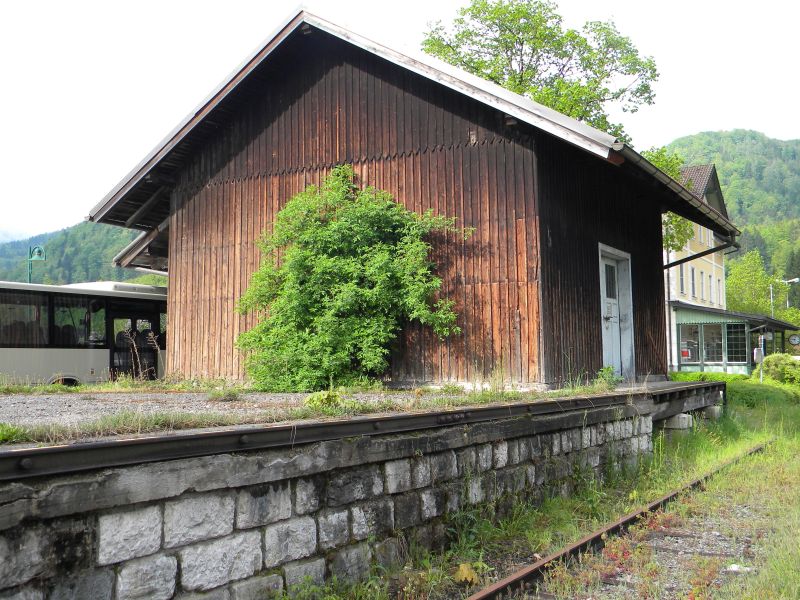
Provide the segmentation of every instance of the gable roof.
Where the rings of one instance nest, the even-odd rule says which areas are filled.
[[[716,170],[715,165],[713,163],[704,165],[693,165],[685,167],[681,169],[681,183],[695,195],[715,209],[727,219],[728,215],[718,176]]]
[[[713,164],[695,165],[685,167],[681,169],[681,173],[682,179],[681,183],[696,195],[702,199],[704,195],[712,175],[714,168]]]
[[[169,182],[195,144],[200,143],[207,132],[216,126],[213,120],[215,112],[230,110],[237,89],[270,54],[296,30],[309,27],[316,28],[408,70],[465,95],[615,164],[629,163],[627,168],[656,184],[669,200],[668,209],[705,225],[725,236],[736,236],[739,232],[727,218],[655,167],[631,148],[610,135],[501,87],[427,55],[401,51],[373,41],[305,10],[300,10],[280,27],[167,136],[89,212],[88,220],[139,229],[146,233],[163,226],[169,215],[168,203],[163,201],[164,182]]]

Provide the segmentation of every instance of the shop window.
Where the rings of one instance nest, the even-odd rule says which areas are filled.
[[[723,337],[722,324],[705,324],[703,327],[703,334],[704,362],[723,362]]]
[[[699,325],[693,325],[681,324],[679,327],[680,353],[680,362],[683,364],[700,363],[699,350],[699,339],[700,329]]]
[[[748,360],[746,327],[744,323],[726,324],[727,346],[727,362],[737,362],[746,363]]]

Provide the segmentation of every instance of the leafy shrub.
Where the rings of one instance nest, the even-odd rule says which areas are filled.
[[[358,401],[347,399],[339,392],[334,390],[323,390],[308,395],[304,401],[305,406],[317,412],[327,415],[335,416],[350,413],[356,413],[361,412],[365,405]]]
[[[784,383],[800,384],[800,361],[794,360],[790,354],[777,353],[766,356],[763,361],[754,374],[754,378],[760,376],[760,370],[763,369],[764,376],[773,380]]]
[[[670,380],[682,382],[703,381],[722,381],[726,382],[741,381],[746,381],[750,378],[746,375],[740,374],[733,374],[713,372],[671,372],[669,375]]]
[[[749,408],[754,408],[759,405],[765,403],[769,404],[784,403],[797,404],[800,400],[800,391],[789,386],[783,385],[776,385],[772,383],[762,384],[752,382],[738,381],[728,382],[727,389],[727,397],[729,402],[743,405]]]
[[[597,373],[592,383],[592,386],[600,390],[605,390],[609,391],[614,390],[619,383],[624,379],[616,374],[613,366],[603,366]]]
[[[452,301],[437,297],[442,281],[433,272],[428,237],[434,233],[455,232],[454,220],[427,212],[419,216],[395,202],[388,193],[370,188],[356,189],[351,166],[335,167],[320,189],[312,186],[292,198],[278,214],[271,234],[266,234],[260,244],[264,259],[240,302],[239,311],[259,314],[259,324],[239,337],[238,344],[247,354],[247,371],[258,387],[278,391],[307,391],[348,384],[381,375],[387,370],[390,347],[405,322],[414,321],[431,327],[436,334],[443,337],[459,331]]]

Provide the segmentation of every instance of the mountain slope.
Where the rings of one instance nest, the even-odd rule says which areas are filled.
[[[33,263],[33,282],[61,284],[101,280],[127,280],[141,275],[132,269],[119,269],[111,266],[111,259],[135,237],[136,232],[112,226],[83,222],[59,231],[40,235],[24,240],[0,243],[0,280],[27,282],[27,260],[29,247],[37,244],[44,246],[47,254],[47,261]]]
[[[682,154],[690,164],[703,164],[712,162],[716,165],[729,213],[735,224],[742,226],[750,224],[774,223],[788,219],[800,218],[800,140],[781,141],[752,130],[735,130],[716,132],[705,132],[680,138],[669,144],[669,148]]]

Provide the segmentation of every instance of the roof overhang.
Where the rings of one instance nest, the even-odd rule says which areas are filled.
[[[316,28],[415,73],[472,98],[614,164],[638,172],[638,176],[654,181],[661,197],[662,210],[670,210],[707,227],[728,239],[740,233],[724,216],[699,200],[685,188],[662,172],[627,145],[620,143],[612,136],[503,88],[425,54],[398,50],[376,42],[304,10],[300,10],[285,22],[168,135],[89,212],[88,220],[142,230],[147,233],[160,229],[169,215],[169,188],[175,184],[175,177],[193,141],[201,140],[207,131],[216,127],[214,116],[233,101],[234,91],[297,29]],[[135,252],[144,253],[157,236],[142,235],[120,254],[118,264],[138,266]]]
[[[770,317],[754,314],[731,311],[709,307],[695,305],[677,300],[672,300],[668,303],[675,309],[688,310],[716,315],[717,316],[729,317],[736,320],[742,320],[758,326],[767,326],[774,330],[785,331],[791,331],[800,330],[800,326]]]

